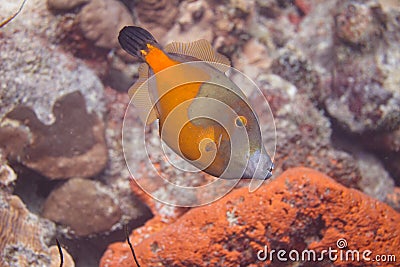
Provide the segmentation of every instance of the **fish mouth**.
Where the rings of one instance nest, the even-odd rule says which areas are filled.
[[[252,154],[249,159],[245,170],[242,176],[242,178],[246,179],[250,179],[265,180],[271,177],[272,176],[272,172],[274,168],[274,164],[269,156],[266,152],[262,152],[258,150]]]

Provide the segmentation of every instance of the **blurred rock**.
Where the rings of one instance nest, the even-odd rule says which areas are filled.
[[[396,187],[393,192],[387,195],[386,198],[387,203],[399,212],[400,212],[400,187]]]
[[[260,14],[266,17],[271,18],[277,18],[280,14],[280,8],[278,2],[273,0],[266,0],[268,1],[262,0],[256,0],[256,7],[259,13]]]
[[[340,2],[337,13],[335,16],[335,31],[336,37],[346,44],[355,46],[359,49],[371,50],[375,46],[377,41],[381,35],[384,25],[383,17],[379,17],[382,13],[381,7],[377,3],[376,1],[366,1],[362,2],[351,0]]]
[[[109,266],[128,267],[132,267],[132,261],[126,260],[121,261],[121,259],[127,257],[131,257],[131,250],[127,242],[117,242],[109,245],[108,249],[106,250],[101,259],[99,265],[101,267]],[[157,216],[147,221],[145,225],[134,230],[130,237],[130,242],[135,246],[147,238],[163,229],[167,224],[161,218]]]
[[[0,155],[0,190],[10,193],[13,191],[13,184],[14,186],[16,179],[17,181],[17,176],[13,169],[5,162],[3,162],[1,158],[1,153]]]
[[[294,3],[294,4],[299,10],[302,14],[304,16],[308,15],[308,14],[312,9],[312,5],[315,4],[316,1],[314,0],[295,0]]]
[[[128,11],[126,7],[119,1],[113,0],[91,0],[91,2],[83,7],[77,18],[79,21],[81,29],[85,37],[91,41],[93,41],[96,46],[110,49],[119,48],[118,39],[117,39],[119,31],[125,26],[129,25],[133,25],[132,15]]]
[[[92,0],[47,0],[47,4],[50,9],[61,11],[67,11],[87,3],[91,1]]]
[[[58,15],[56,16],[60,19],[57,21],[56,36],[52,41],[54,43],[61,49],[71,55],[82,60],[101,80],[107,75],[109,64],[108,60],[113,58],[114,54],[108,49],[95,46],[94,41],[87,39],[81,29],[80,22],[78,19],[78,13],[65,13],[67,14]]]
[[[2,49],[0,56],[0,74],[2,78],[0,82],[0,97],[2,101],[0,108],[0,146],[6,156],[40,172],[52,178],[66,178],[77,175],[90,176],[99,172],[104,166],[107,158],[102,130],[103,126],[102,122],[104,109],[103,94],[103,87],[97,76],[79,60],[73,58],[45,40],[53,38],[48,32],[55,32],[47,26],[57,24],[42,2],[28,1],[26,8],[43,15],[39,23],[37,16],[27,17],[24,12],[2,31],[0,42]],[[79,164],[79,156],[92,156],[96,154],[92,159],[86,158]],[[74,136],[74,134],[90,133],[86,136]],[[83,153],[88,151],[98,153],[90,154]]]
[[[39,33],[29,28],[34,26],[38,22],[26,20],[34,25],[27,26],[22,23],[13,23],[3,31],[0,40],[1,51],[0,58],[0,75],[2,78],[0,82],[0,96],[2,100],[2,104],[0,107],[0,118],[2,118],[15,107],[19,105],[23,105],[32,108],[37,115],[39,120],[47,125],[54,123],[55,117],[52,111],[55,102],[61,97],[76,91],[80,91],[84,97],[88,113],[94,112],[99,118],[103,118],[103,113],[105,109],[103,99],[103,87],[99,79],[92,70],[85,66],[82,61],[74,58],[58,49],[53,45],[43,40]],[[18,24],[25,31],[20,31],[12,28]],[[44,10],[36,11],[44,14]],[[50,31],[52,30],[44,28],[39,30],[46,30]],[[48,23],[55,24],[55,20]],[[17,19],[25,18],[22,16]]]
[[[364,146],[373,151],[382,159],[389,171],[396,180],[399,185],[400,183],[400,129],[396,130],[391,132],[386,132],[368,133],[362,136],[361,139]]]
[[[161,223],[165,224],[169,224],[175,221],[186,212],[191,208],[168,205],[161,202],[156,199],[143,190],[135,181],[131,181],[130,185],[133,193],[144,203],[149,207],[153,214]],[[172,189],[168,188],[162,188],[162,186],[158,192],[163,192],[169,194],[169,193],[173,194]]]
[[[50,258],[51,256],[51,262],[50,267],[59,267],[60,265],[60,255],[58,247],[55,245],[54,245],[49,248]],[[62,267],[75,267],[75,264],[73,259],[69,253],[62,246],[63,259],[63,263]]]
[[[302,166],[310,167],[325,173],[348,187],[358,187],[358,182],[361,178],[356,161],[351,155],[345,152],[334,148],[331,142],[331,125],[327,117],[313,105],[310,99],[292,84],[275,75],[263,75],[258,81],[262,92],[269,104],[273,113],[276,128],[277,138],[275,157],[275,166],[274,175],[278,175],[283,171],[291,167]],[[250,102],[259,116],[260,124],[267,124],[266,120],[268,116],[263,115],[265,100],[257,97],[257,94],[250,95]],[[266,137],[271,136],[272,129],[265,129],[262,136]],[[266,147],[273,147],[275,144],[271,144]]]
[[[388,132],[368,133],[362,136],[362,140],[364,145],[370,149],[380,152],[391,152],[400,153],[400,129],[396,130],[391,132]]]
[[[400,93],[398,89],[400,64],[400,49],[397,44],[400,39],[400,25],[398,19],[400,12],[400,8],[390,0],[372,1],[340,1],[333,0],[315,3],[310,12],[299,25],[299,32],[289,42],[287,46],[292,46],[301,51],[305,58],[310,60],[320,79],[320,85],[316,91],[319,96],[319,105],[325,107],[329,116],[333,118],[340,131],[344,130],[356,136],[357,142],[361,141],[368,148],[376,152],[379,158],[383,160],[392,177],[399,181],[400,174],[398,153],[397,136],[400,120]]]
[[[278,55],[272,63],[271,68],[272,73],[276,74],[295,85],[299,91],[297,92],[299,93],[307,95],[310,99],[316,103],[321,102],[324,96],[320,95],[320,80],[318,72],[314,68],[313,64],[299,51],[293,48],[286,47],[280,50]]]
[[[315,66],[320,75],[321,80],[320,95],[328,96],[324,103],[329,115],[335,119],[343,129],[356,134],[365,134],[372,131],[376,132],[396,129],[400,122],[400,116],[399,112],[400,98],[397,85],[399,74],[400,48],[396,45],[400,37],[399,32],[400,24],[395,18],[400,14],[398,10],[387,5],[388,1],[380,1],[385,3],[382,9],[378,1],[339,1],[334,0],[316,4],[300,25],[299,33],[289,43],[300,49]]]
[[[129,98],[128,94],[115,91],[111,88],[107,87],[105,91],[107,112],[107,122],[106,136],[109,159],[107,167],[104,171],[98,178],[103,181],[106,185],[115,195],[119,202],[119,206],[124,215],[119,228],[131,221],[140,221],[153,217],[148,207],[146,207],[138,197],[133,194],[130,185],[132,180],[124,156],[124,149],[122,146],[122,134],[123,122]]]
[[[47,246],[50,240],[55,235],[55,225],[51,222],[29,212],[22,201],[16,196],[5,194],[0,191],[0,221],[0,266],[30,266],[34,267],[49,266],[53,264],[53,260],[52,253]],[[70,267],[74,266],[72,259],[69,265],[65,263],[64,267]],[[64,255],[68,256],[68,252],[64,249]]]
[[[269,56],[268,51],[265,45],[261,44],[256,38],[251,38],[243,47],[243,53],[237,54],[232,58],[232,65],[236,68],[240,70],[247,75],[252,79],[256,79],[259,75],[266,72],[270,66],[272,62],[272,58]]]
[[[399,165],[400,159],[400,153],[387,153],[389,154],[384,154],[381,157],[386,167],[391,174],[395,180],[397,185],[400,185],[400,163]]]
[[[394,75],[398,75],[400,68],[400,48],[391,42],[386,42],[394,37],[392,32],[386,30],[387,20],[379,4],[374,1],[361,2],[351,1],[338,3],[338,10],[335,17],[335,66],[333,70],[332,85],[328,93],[329,97],[325,101],[326,108],[330,115],[337,120],[340,126],[351,133],[363,134],[370,131],[377,131],[397,129],[400,124],[400,93],[397,86],[393,84]]]
[[[135,2],[135,10],[137,14],[138,19],[143,26],[147,28],[154,28],[154,26],[160,26],[169,29],[175,24],[178,13],[179,7],[179,0],[142,0]]]
[[[194,2],[186,1],[182,2],[175,8],[180,12],[177,14],[176,23],[165,33],[165,28],[159,29],[164,26],[156,27],[152,26],[155,32],[155,37],[163,44],[167,44],[173,41],[182,42],[186,43],[200,39],[205,39],[212,42],[214,38],[214,33],[211,25],[215,19],[214,13],[209,3],[204,0],[192,1]]]
[[[333,13],[336,9],[337,0],[332,0],[318,1],[314,0],[312,8],[308,14],[303,19],[299,25],[296,33],[291,36],[287,44],[290,47],[294,47],[304,55],[306,59],[310,60],[319,73],[324,76],[329,86],[330,73],[334,63],[332,59],[334,57],[333,40],[334,20]]]
[[[144,178],[155,172],[143,163],[147,160],[148,154],[135,144],[142,140],[134,140],[124,144],[124,148],[122,148],[122,134],[123,122],[127,106],[130,100],[128,94],[116,92],[110,88],[106,88],[107,110],[108,110],[107,123],[108,127],[106,136],[107,140],[110,158],[108,166],[104,173],[103,178],[107,183],[109,187],[119,194],[121,209],[130,217],[137,218],[137,212],[133,208],[135,205],[140,207],[139,203],[145,203],[150,209],[154,216],[159,216],[163,221],[168,222],[173,221],[187,210],[187,208],[172,206],[161,203],[152,197],[136,184],[133,180],[127,166],[123,152],[129,153],[133,152],[135,162],[130,166],[136,168],[130,170],[137,172]],[[192,176],[187,173],[181,176],[170,166],[164,163],[161,170],[168,179],[173,179],[178,183],[186,182],[187,184],[200,182],[198,176]],[[133,126],[132,131],[144,131],[138,117],[127,116],[125,119]],[[159,150],[155,153],[150,155],[159,166],[165,160]],[[171,197],[177,197],[172,194],[171,189],[160,186],[158,189],[159,192],[171,193]],[[152,138],[159,139],[158,135],[158,131],[155,130],[148,133]],[[131,197],[133,192],[136,197]],[[194,180],[190,181],[189,177]],[[140,179],[141,177],[135,177]]]
[[[322,111],[318,110],[311,100],[310,93],[302,91],[292,84],[274,75],[264,75],[259,78],[260,89],[269,103],[273,112],[277,134],[277,141],[274,161],[275,165],[274,175],[278,175],[283,171],[292,167],[303,166],[310,167],[325,173],[345,186],[356,188],[377,199],[386,202],[386,196],[394,191],[394,183],[393,179],[378,158],[359,147],[355,146],[354,141],[341,140],[342,144],[338,144],[338,140],[332,141],[331,123]],[[267,124],[263,110],[264,100],[252,95],[250,100],[255,110],[259,115],[260,123]],[[264,137],[271,136],[271,129],[266,129],[263,133]],[[394,158],[389,162],[395,162]]]
[[[74,178],[69,180],[58,188],[52,191],[44,204],[42,213],[44,217],[70,228],[71,230],[69,233],[79,236],[84,236],[96,234],[103,232],[108,231],[120,220],[122,216],[118,201],[113,193],[99,182],[78,178]]]
[[[42,123],[31,109],[24,106],[18,106],[6,115],[3,122],[3,126],[0,130],[0,146],[5,152],[9,151],[10,157],[17,161],[51,179],[64,179],[79,175],[82,177],[90,177],[99,173],[105,166],[107,162],[107,151],[104,136],[104,126],[102,121],[94,114],[87,114],[84,98],[80,92],[75,92],[66,95],[55,102],[53,112],[55,118],[55,122],[48,126]],[[18,149],[15,149],[13,145],[7,142],[15,132],[20,132],[19,128],[30,130],[26,137],[14,137]],[[23,149],[19,148],[20,144],[25,144]],[[13,156],[16,151],[21,151]]]
[[[388,206],[363,194],[356,190],[346,188],[319,172],[305,168],[295,168],[285,172],[267,185],[263,186],[253,193],[249,193],[247,188],[235,190],[225,197],[211,205],[192,209],[175,222],[148,236],[146,229],[141,237],[139,231],[135,231],[132,239],[137,240],[135,251],[141,265],[150,266],[193,266],[202,265],[205,261],[210,266],[246,266],[262,264],[257,259],[257,252],[268,246],[268,251],[275,250],[296,250],[300,252],[304,250],[315,250],[316,255],[321,255],[322,251],[331,248],[338,251],[355,250],[361,251],[371,250],[373,255],[384,254],[399,254],[400,236],[399,229],[400,215]],[[100,266],[130,266],[134,264],[126,245],[118,243],[111,245],[102,258]],[[320,261],[321,266],[341,266],[347,262],[339,259],[333,262],[326,258]],[[375,266],[374,261],[352,261],[353,266]],[[281,267],[281,263],[268,261],[263,263]],[[346,246],[340,246],[339,240],[345,240]]]
[[[126,102],[129,98],[126,93],[120,93],[112,88],[106,87],[105,92],[106,114],[105,118],[107,147],[109,158],[106,168],[99,174],[94,177],[95,181],[88,181],[96,187],[90,192],[95,193],[99,196],[91,196],[85,187],[76,189],[73,193],[70,186],[62,181],[57,183],[60,187],[49,190],[62,208],[53,207],[57,203],[49,204],[53,209],[56,220],[64,220],[57,225],[58,237],[63,246],[69,247],[69,252],[73,256],[77,266],[93,266],[97,265],[103,252],[108,244],[125,238],[124,227],[135,228],[141,225],[152,216],[151,212],[132,192],[130,185],[130,176],[123,155],[121,132],[123,119],[126,108]],[[77,235],[72,226],[77,227],[79,231],[89,233],[89,235]],[[90,201],[85,208],[81,200]],[[82,218],[79,213],[92,214]],[[98,225],[91,227],[91,225],[99,221]],[[65,203],[64,197],[70,201]],[[43,204],[39,212],[43,212]],[[48,196],[46,202],[51,202]],[[76,216],[70,218],[65,216]],[[114,219],[119,221],[113,223]],[[68,190],[64,189],[66,185]],[[56,193],[61,191],[65,193]]]
[[[370,154],[364,152],[358,152],[355,156],[358,162],[358,166],[361,173],[362,178],[359,183],[359,186],[364,193],[381,201],[390,203],[386,201],[387,195],[393,193],[394,189],[394,182],[393,180],[385,169],[382,163],[374,156]]]
[[[358,188],[363,192],[372,197],[389,204],[394,208],[397,206],[392,206],[392,202],[387,198],[389,194],[392,194],[395,188],[395,183],[394,178],[385,165],[382,156],[373,154],[370,150],[365,147],[359,141],[360,137],[356,136],[351,137],[342,132],[335,131],[332,137],[332,143],[335,148],[343,150],[352,155],[357,164],[358,169],[362,178],[358,182]]]

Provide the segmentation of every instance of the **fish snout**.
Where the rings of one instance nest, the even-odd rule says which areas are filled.
[[[242,178],[246,179],[250,179],[265,180],[271,177],[272,175],[272,170],[274,169],[274,165],[271,159],[267,153],[265,152],[256,151],[251,155],[249,159],[245,170],[242,176]]]

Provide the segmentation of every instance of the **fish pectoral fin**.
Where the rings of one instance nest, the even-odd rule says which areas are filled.
[[[211,45],[206,39],[201,39],[196,41],[188,43],[173,42],[165,46],[164,51],[168,53],[182,54],[196,58],[204,61],[213,62],[219,64],[212,64],[212,66],[225,73],[229,68],[231,64],[229,59],[223,55],[215,51]]]
[[[143,63],[139,65],[138,72],[138,76],[139,76],[136,82],[129,88],[128,93],[129,96],[132,97],[138,89],[141,86],[148,80],[149,74],[149,68],[147,64],[148,63]]]
[[[133,99],[131,101],[138,111],[140,119],[147,125],[155,121],[159,117],[151,98],[149,92],[148,78],[149,76],[149,68],[146,63],[142,63],[139,67],[138,74],[139,72],[139,77],[137,81],[131,87],[128,92],[129,96]]]

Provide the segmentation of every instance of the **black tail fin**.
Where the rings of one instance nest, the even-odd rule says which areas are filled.
[[[157,45],[158,47],[157,42],[151,34],[146,30],[142,28],[134,26],[125,26],[120,32],[118,38],[120,44],[122,48],[130,54],[139,58],[143,59],[143,56],[140,50],[148,51],[147,44]]]

